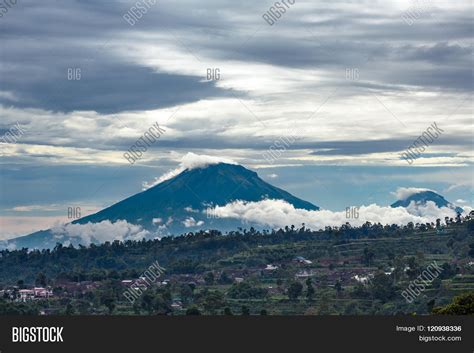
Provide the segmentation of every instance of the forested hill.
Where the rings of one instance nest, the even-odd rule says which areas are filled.
[[[135,277],[138,273],[156,260],[167,269],[167,274],[188,273],[202,273],[210,269],[240,266],[244,268],[264,266],[269,263],[289,261],[296,256],[304,256],[315,261],[319,258],[334,256],[336,247],[343,248],[345,244],[360,244],[360,249],[353,249],[355,255],[369,247],[376,258],[393,257],[397,255],[397,249],[403,244],[402,256],[415,251],[427,253],[434,252],[433,247],[439,247],[435,252],[442,253],[450,253],[453,259],[465,257],[464,253],[454,254],[461,245],[467,246],[473,242],[474,220],[469,217],[452,220],[438,228],[433,224],[409,225],[401,227],[396,225],[388,226],[367,223],[360,227],[344,226],[315,231],[301,227],[297,228],[293,226],[274,231],[238,230],[224,235],[218,231],[190,233],[176,237],[166,237],[159,240],[148,240],[105,243],[101,245],[66,247],[59,244],[52,250],[4,250],[0,252],[0,284],[10,284],[22,279],[26,283],[33,283],[38,273],[42,273],[49,278],[67,277],[73,280],[99,280],[109,276],[120,278]],[[438,245],[441,240],[443,246]]]

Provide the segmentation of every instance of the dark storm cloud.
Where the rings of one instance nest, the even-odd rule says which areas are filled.
[[[16,80],[13,76],[5,83],[5,87],[19,96],[19,101],[11,102],[6,99],[0,100],[5,105],[13,104],[17,107],[33,107],[47,110],[67,112],[77,110],[92,110],[101,113],[116,113],[121,111],[140,110],[149,110],[177,105],[190,102],[209,97],[224,96],[226,91],[217,89],[212,82],[200,82],[201,78],[190,76],[163,74],[158,74],[147,68],[124,63],[108,62],[99,62],[94,65],[73,65],[73,69],[80,69],[80,80],[67,80],[68,66],[53,68],[57,71],[56,75],[47,76],[39,80]]]
[[[361,155],[373,153],[398,152],[405,150],[418,136],[397,139],[340,141],[314,142],[296,142],[286,147],[289,150],[317,150],[310,154],[323,156],[340,155]],[[224,139],[218,136],[211,136],[203,140],[200,136],[188,136],[177,139],[163,139],[158,143],[150,147],[150,150],[163,151],[173,150],[200,149],[218,150],[223,149],[251,149],[257,151],[265,151],[272,145],[275,139],[261,137],[253,139]],[[470,136],[445,136],[437,144],[446,146],[461,147],[470,146],[472,139]],[[126,149],[134,139],[118,139],[109,140],[106,145],[96,147],[106,149],[114,146],[118,149]],[[83,147],[88,146],[85,142]]]
[[[368,141],[338,141],[324,142],[313,144],[313,148],[324,149],[328,149],[312,152],[313,155],[360,155],[373,153],[394,152],[402,151],[407,148],[407,146],[411,145],[416,137],[412,138],[376,140]],[[467,146],[472,142],[472,137],[468,136],[458,136],[454,137],[446,136],[438,143],[440,144],[454,146]]]
[[[213,82],[204,82],[204,76],[194,76],[153,72],[152,69],[118,59],[110,52],[110,40],[122,32],[128,34],[135,30],[141,30],[153,25],[153,8],[139,24],[143,26],[130,27],[121,17],[133,3],[123,2],[118,4],[83,1],[64,4],[56,2],[45,2],[37,3],[24,1],[16,13],[12,12],[1,23],[1,32],[2,43],[0,77],[0,91],[10,92],[10,96],[0,95],[0,103],[6,106],[41,108],[47,110],[67,112],[75,110],[92,110],[102,113],[112,113],[131,110],[148,110],[178,105],[196,101],[204,98],[226,96],[226,90],[216,88]],[[68,70],[79,73],[78,79],[68,80]]]
[[[0,90],[9,94],[0,94],[0,102],[6,106],[41,108],[54,111],[90,110],[105,113],[163,108],[215,97],[245,96],[245,92],[230,92],[205,81],[203,77],[153,71],[150,67],[119,57],[120,43],[136,41],[145,47],[165,37],[173,42],[193,62],[207,56],[222,60],[224,66],[228,60],[265,63],[277,66],[322,71],[325,80],[308,80],[304,89],[317,92],[326,85],[357,88],[338,92],[341,97],[360,93],[364,90],[383,92],[407,91],[414,85],[432,91],[472,91],[471,47],[469,43],[472,32],[471,18],[461,11],[434,11],[432,17],[421,19],[411,27],[401,19],[403,11],[389,12],[382,6],[368,13],[364,8],[367,4],[342,6],[339,2],[302,3],[290,11],[274,26],[269,26],[260,18],[267,6],[250,1],[238,2],[209,0],[198,5],[191,1],[159,1],[131,28],[121,16],[135,3],[126,1],[112,2],[76,1],[65,3],[53,1],[36,2],[24,0],[0,22],[2,43],[0,74]],[[224,139],[210,126],[195,126],[188,121],[173,126],[187,134],[178,140],[164,138],[160,147],[206,147],[218,149],[222,146],[237,148],[241,147],[266,148],[273,140],[260,138],[258,143],[244,138]],[[77,140],[61,127],[49,126],[47,131],[64,138],[51,139],[29,136],[30,143],[72,147],[88,147],[87,141]],[[332,154],[378,148],[387,151],[403,149],[397,141],[382,143],[355,143],[354,150],[344,145],[323,153]],[[124,149],[132,140],[111,136],[107,143],[94,145],[99,149],[115,148]],[[343,75],[347,68],[358,68],[361,80],[348,82]],[[67,80],[68,69],[81,69],[81,80]],[[331,148],[324,144],[294,145],[299,148]],[[98,127],[106,128],[111,121],[96,119]]]
[[[470,47],[463,47],[458,44],[452,44],[441,42],[434,45],[417,47],[409,46],[402,48],[401,53],[404,53],[405,59],[412,60],[420,60],[429,62],[444,63],[462,62],[467,63],[471,62],[472,48]]]
[[[212,84],[201,82],[203,77],[156,73],[135,63],[123,62],[112,54],[109,42],[136,33],[154,33],[165,34],[198,58],[203,53],[225,60],[240,60],[296,68],[323,69],[340,81],[337,85],[348,85],[339,73],[349,67],[360,67],[364,74],[359,86],[382,91],[402,89],[396,86],[410,85],[439,89],[472,91],[471,48],[468,44],[472,36],[471,18],[461,11],[444,12],[436,8],[430,9],[430,17],[420,19],[411,27],[401,19],[402,12],[363,12],[364,5],[333,8],[333,2],[317,2],[312,8],[295,6],[273,28],[260,19],[267,6],[249,1],[239,2],[206,1],[198,6],[192,2],[157,2],[134,27],[129,26],[121,16],[135,3],[125,1],[113,2],[75,1],[65,3],[53,1],[36,2],[24,0],[0,22],[2,43],[0,78],[1,90],[11,92],[16,99],[1,98],[0,103],[21,107],[35,107],[57,111],[92,110],[103,113],[161,108],[196,101],[204,98],[228,95],[225,90],[217,88]],[[80,81],[67,82],[67,68],[81,68],[82,77]],[[461,43],[450,44],[453,39]]]

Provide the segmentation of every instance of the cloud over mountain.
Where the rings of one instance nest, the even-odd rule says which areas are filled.
[[[403,200],[408,198],[413,195],[421,192],[428,191],[436,192],[436,191],[425,188],[405,187],[399,187],[393,194],[396,196],[397,200]]]
[[[159,177],[156,177],[151,183],[143,182],[143,190],[148,189],[174,177],[186,170],[191,170],[199,168],[204,168],[210,165],[213,165],[221,163],[236,165],[237,163],[230,159],[222,157],[213,156],[191,153],[193,152],[189,152],[181,158],[180,166],[166,173]]]
[[[299,209],[282,200],[272,200],[268,199],[257,202],[236,201],[223,206],[219,206],[209,211],[222,218],[229,218],[242,220],[248,222],[256,223],[274,228],[277,227],[283,227],[291,225],[300,226],[303,222],[308,227],[315,230],[322,229],[326,226],[340,226],[348,222],[354,226],[360,226],[366,222],[386,224],[393,224],[404,225],[410,222],[417,223],[425,223],[434,222],[438,218],[444,219],[445,216],[452,217],[456,216],[456,212],[447,207],[439,208],[433,202],[429,202],[425,205],[418,205],[412,204],[407,208],[395,208],[373,204],[366,206],[360,206],[358,212],[359,218],[348,218],[345,211],[335,212],[327,210],[314,211]]]

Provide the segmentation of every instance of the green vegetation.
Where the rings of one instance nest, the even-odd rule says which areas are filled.
[[[410,224],[404,227],[368,223],[356,228],[349,225],[317,231],[292,226],[273,231],[241,230],[224,235],[217,231],[191,233],[176,237],[167,237],[157,240],[115,242],[76,248],[58,245],[52,250],[5,250],[0,252],[0,314],[121,315],[315,315],[446,314],[473,314],[474,282],[474,220],[468,217],[448,220],[446,225],[424,224]],[[123,294],[155,260],[166,269],[160,277],[142,288],[142,292],[132,304]],[[439,276],[427,284],[410,304],[401,294],[434,260],[442,269]],[[52,294],[45,298],[21,298],[25,290],[36,286],[48,288]]]
[[[473,292],[458,296],[454,298],[452,303],[447,305],[443,307],[438,307],[433,309],[432,312],[436,314],[447,315],[470,315],[474,314],[474,292]]]

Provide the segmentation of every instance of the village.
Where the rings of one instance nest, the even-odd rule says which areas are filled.
[[[360,284],[367,286],[375,274],[375,270],[365,269],[346,269],[347,265],[352,261],[358,261],[358,258],[346,258],[342,261],[329,258],[319,259],[316,263],[301,256],[295,256],[291,261],[270,263],[263,266],[240,268],[228,268],[221,272],[217,271],[200,274],[168,274],[164,271],[163,276],[159,278],[151,285],[155,288],[174,288],[185,285],[189,286],[194,289],[205,288],[223,288],[227,289],[233,284],[238,284],[250,281],[261,283],[268,296],[284,297],[287,289],[282,284],[281,278],[282,274],[293,273],[292,280],[306,282],[309,278],[315,286],[335,287],[342,284],[346,286]],[[43,287],[35,286],[29,287],[20,282],[20,285],[4,286],[0,291],[0,298],[13,302],[22,303],[43,302],[62,303],[64,299],[69,300],[84,298],[96,291],[102,290],[106,285],[104,281],[70,281],[64,280],[50,280],[48,285]],[[123,290],[137,290],[137,298],[142,292],[139,288],[148,288],[150,283],[144,276],[134,279],[130,278],[115,280]],[[173,296],[170,306],[173,311],[178,313],[184,310],[183,298],[178,294]],[[61,307],[50,306],[39,311],[43,315],[56,314],[61,312]],[[395,268],[391,267],[385,273],[388,277]],[[406,266],[403,271],[407,271],[410,267]]]

